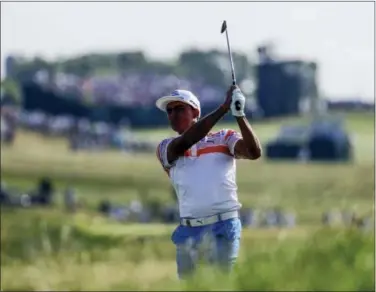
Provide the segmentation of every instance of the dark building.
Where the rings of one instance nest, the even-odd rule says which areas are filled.
[[[294,60],[292,61],[262,62],[257,67],[257,100],[258,106],[264,117],[273,117],[278,116],[295,115],[310,110],[314,100],[317,96],[316,71],[316,63]]]
[[[13,77],[15,73],[16,59],[11,55],[10,55],[6,57],[5,62],[5,69],[4,67],[5,73],[4,71],[6,77],[12,78]]]

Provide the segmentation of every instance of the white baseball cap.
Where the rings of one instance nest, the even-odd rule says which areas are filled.
[[[177,101],[188,104],[199,111],[199,116],[200,118],[201,110],[200,102],[198,99],[193,93],[187,90],[183,90],[177,89],[179,90],[174,90],[170,95],[164,96],[160,98],[156,101],[156,105],[160,110],[165,111],[168,104],[168,103],[172,102]]]

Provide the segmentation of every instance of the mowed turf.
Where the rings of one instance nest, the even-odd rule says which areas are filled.
[[[328,164],[274,163],[263,160],[255,161],[238,161],[237,173],[240,199],[247,206],[264,207],[280,206],[299,213],[299,220],[310,221],[319,219],[322,211],[331,208],[353,208],[361,212],[369,212],[372,206],[374,174],[374,149],[373,114],[350,114],[346,119],[346,125],[354,139],[356,160],[350,164]],[[162,169],[154,153],[147,155],[133,154],[109,151],[105,153],[91,152],[72,153],[68,150],[67,143],[60,139],[44,138],[32,133],[21,133],[12,148],[2,147],[1,156],[2,177],[5,181],[27,188],[34,186],[40,177],[49,176],[55,181],[58,187],[74,186],[85,201],[96,204],[100,200],[105,198],[118,202],[125,202],[140,196],[155,198],[164,201],[171,201],[170,186],[168,178]],[[276,133],[281,124],[298,122],[298,120],[291,119],[286,121],[281,120],[255,124],[254,127],[264,145]],[[169,130],[157,130],[142,131],[137,134],[157,141],[169,135]],[[216,128],[236,128],[236,125],[225,125]]]
[[[2,289],[26,289],[30,290],[67,289],[92,290],[157,289],[161,290],[188,289],[256,289],[271,290],[292,289],[331,289],[362,290],[373,286],[373,234],[364,234],[358,231],[345,231],[340,227],[328,230],[321,230],[320,222],[322,211],[346,208],[356,211],[359,215],[374,216],[373,202],[374,198],[374,114],[348,114],[346,118],[346,124],[355,141],[356,161],[351,164],[309,164],[260,161],[239,161],[237,170],[240,199],[243,205],[262,209],[277,206],[296,213],[298,226],[290,230],[271,230],[252,229],[244,231],[240,264],[234,279],[225,279],[212,271],[199,272],[196,280],[183,285],[179,284],[175,277],[174,248],[170,240],[170,234],[174,226],[159,224],[144,225],[140,224],[123,225],[103,218],[95,214],[92,209],[100,200],[108,199],[116,203],[123,203],[135,198],[172,203],[168,178],[161,168],[154,154],[142,155],[113,152],[72,153],[68,150],[67,143],[60,139],[44,138],[35,134],[22,132],[12,148],[2,146],[1,155],[2,179],[12,186],[27,190],[35,186],[40,176],[51,176],[58,188],[57,202],[61,200],[61,193],[67,185],[75,186],[79,197],[91,208],[74,216],[66,215],[60,209],[52,210],[8,211],[2,212],[1,233],[2,251]],[[298,118],[253,124],[263,144],[276,134],[281,124],[299,122]],[[138,136],[157,141],[172,134],[168,129],[138,131]],[[223,124],[216,128],[237,128],[234,124]],[[13,280],[15,274],[20,275],[17,281]]]

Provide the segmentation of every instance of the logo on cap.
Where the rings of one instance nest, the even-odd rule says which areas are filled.
[[[172,92],[171,95],[172,96],[178,96],[181,94],[176,90]]]
[[[198,107],[198,105],[192,100],[187,101],[189,102],[195,106],[196,107]]]

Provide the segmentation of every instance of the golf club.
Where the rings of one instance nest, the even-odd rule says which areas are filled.
[[[229,56],[231,68],[232,77],[233,85],[236,85],[236,80],[234,66],[233,62],[231,49],[228,35],[227,24],[225,19],[222,24],[221,31],[221,35],[224,32],[226,32],[226,36],[228,49]]]

